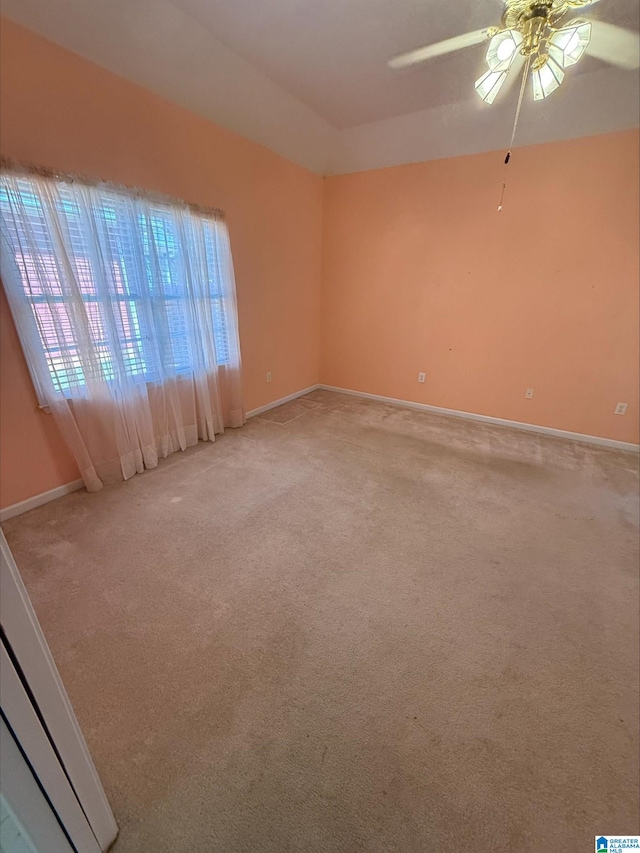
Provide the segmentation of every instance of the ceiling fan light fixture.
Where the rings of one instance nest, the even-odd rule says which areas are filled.
[[[495,71],[489,70],[476,81],[475,88],[482,99],[488,104],[492,104],[501,88],[507,76],[507,71]]]
[[[522,35],[516,30],[507,29],[500,32],[493,36],[489,45],[486,58],[490,71],[503,72],[508,71],[523,40]]]
[[[538,58],[534,67],[532,74],[532,80],[534,96],[534,100],[540,100],[546,98],[551,94],[559,87],[563,80],[565,75],[561,66],[554,58],[549,55],[543,55]]]
[[[591,39],[591,22],[583,22],[575,25],[557,30],[549,39],[548,48],[549,55],[560,65],[565,68],[575,64],[580,60],[589,44]]]

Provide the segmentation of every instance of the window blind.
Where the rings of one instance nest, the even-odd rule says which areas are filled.
[[[201,360],[194,308],[193,270],[199,277],[196,299],[204,301],[211,318],[217,365],[228,364],[231,356],[230,335],[234,319],[229,317],[216,248],[216,220],[181,210],[178,217],[171,206],[146,202],[139,205],[131,195],[108,188],[91,188],[89,205],[75,184],[56,183],[56,192],[44,198],[38,183],[27,177],[8,181],[3,175],[0,179],[0,213],[3,235],[3,250],[9,252],[19,275],[12,294],[28,305],[54,388],[65,395],[81,387],[91,377],[113,382],[121,373],[138,381],[158,382],[168,375],[188,375]],[[93,358],[85,358],[87,335]]]

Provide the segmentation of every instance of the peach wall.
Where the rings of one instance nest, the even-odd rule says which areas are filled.
[[[52,417],[39,411],[37,400],[16,331],[10,318],[9,309],[4,292],[0,287],[0,491],[2,498],[1,506],[5,506],[80,478],[76,463],[54,424]]]
[[[322,179],[285,159],[83,59],[3,18],[1,30],[1,60],[0,137],[3,156],[147,188],[226,210],[236,270],[246,409],[251,409],[318,382]],[[62,442],[51,417],[39,411],[8,311],[3,302],[0,447],[2,472],[0,506],[9,505],[78,478],[78,471]],[[264,375],[270,370],[274,380],[267,386]]]
[[[455,409],[638,443],[638,199],[638,130],[517,149],[510,164],[503,212],[496,210],[505,170],[502,151],[328,178],[325,182],[321,355],[321,383]],[[614,416],[616,402],[628,402],[627,415]],[[524,400],[525,388],[535,388],[533,400]],[[418,371],[426,372],[426,384],[417,384]]]
[[[504,171],[501,152],[412,165],[326,179],[322,179],[268,151],[102,69],[3,18],[1,32],[0,149],[6,156],[156,190],[227,210],[236,269],[247,410],[317,382],[626,441],[638,442],[638,131],[517,149],[512,162],[504,212],[495,212]],[[0,337],[0,506],[9,505],[77,478],[77,469],[50,416],[40,412],[3,294]],[[611,414],[617,401],[629,402],[625,417]],[[533,401],[522,398],[526,387],[536,388]],[[415,380],[422,369],[428,376],[423,386]],[[264,382],[267,369],[274,375],[272,384]]]

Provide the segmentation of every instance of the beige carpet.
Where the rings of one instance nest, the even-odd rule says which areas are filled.
[[[638,460],[636,456],[316,391],[308,397],[261,416],[215,443],[174,455],[158,468],[94,495],[76,493],[7,523],[5,530],[68,689],[122,831],[114,853],[227,853],[469,851],[592,851],[594,834],[638,833]]]

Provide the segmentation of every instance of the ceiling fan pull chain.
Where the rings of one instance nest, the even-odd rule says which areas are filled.
[[[504,161],[505,165],[509,164],[511,158],[512,148],[514,142],[522,104],[527,81],[531,57],[528,55],[524,68],[521,86],[517,106],[509,147]],[[502,210],[504,195],[506,187],[506,181],[503,183],[498,212]]]
[[[502,189],[500,198],[500,202],[498,207],[498,211],[499,213],[502,209],[503,202],[506,185],[506,180],[502,185]]]

